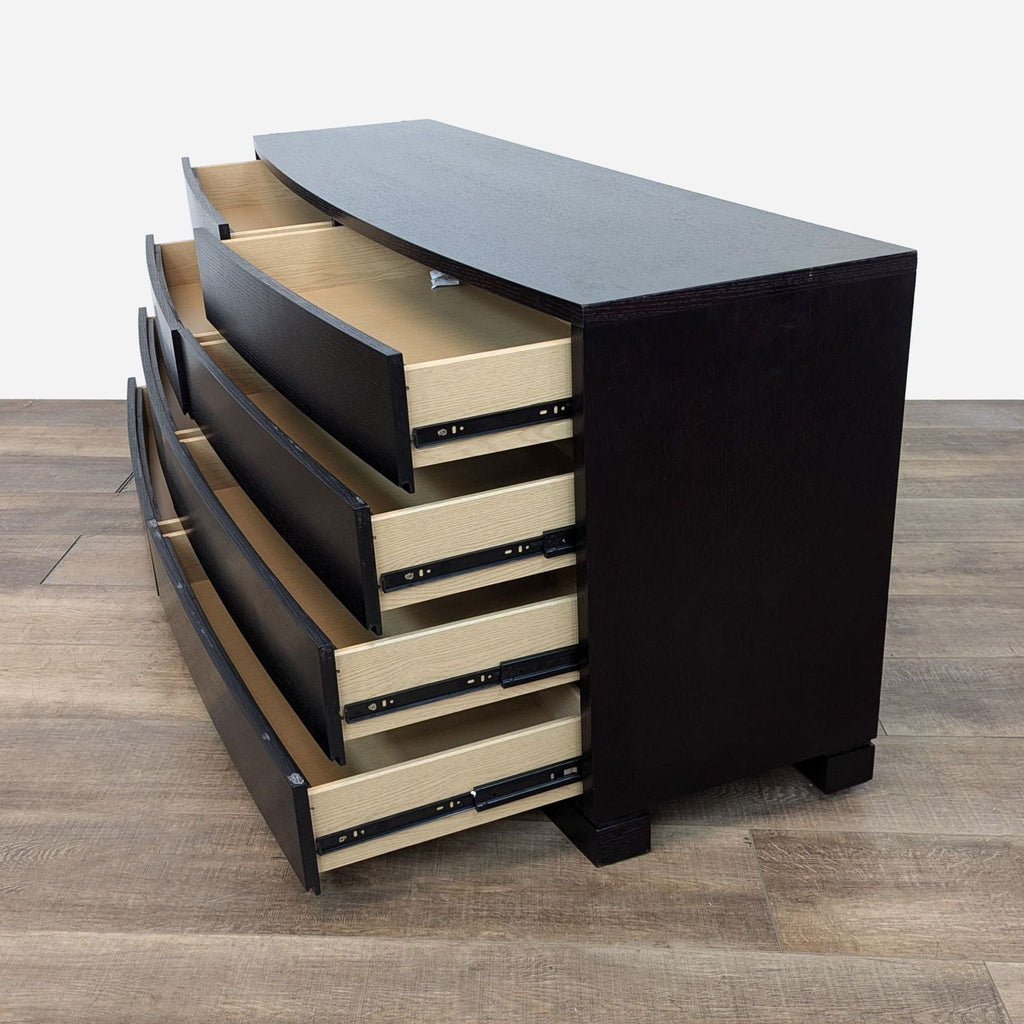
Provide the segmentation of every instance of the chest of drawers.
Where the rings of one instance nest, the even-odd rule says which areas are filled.
[[[183,169],[195,231],[193,241],[146,245],[155,315],[138,320],[146,388],[129,387],[129,435],[159,590],[198,688],[234,762],[304,885],[318,890],[321,871],[540,805],[596,864],[640,854],[650,846],[648,809],[683,792],[796,763],[826,792],[871,778],[916,255],[910,250],[696,195],[431,122],[404,123],[258,137],[256,162]],[[431,289],[431,269],[462,283]]]

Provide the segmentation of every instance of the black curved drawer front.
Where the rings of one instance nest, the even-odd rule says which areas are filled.
[[[287,289],[222,243],[218,235],[201,226],[195,230],[195,245],[207,317],[249,363],[283,395],[368,464],[405,490],[413,491],[413,476],[406,388],[402,354],[350,326]]]
[[[190,397],[190,412],[227,468],[282,537],[367,628],[381,633],[381,613],[369,507],[366,502],[329,473],[262,412],[221,369],[187,328],[181,325],[178,333],[182,372]],[[178,320],[163,272],[160,247],[147,237],[147,256],[156,306],[158,330],[161,315],[168,320]]]
[[[179,319],[173,305],[169,300],[169,291],[164,272],[164,268],[152,235],[146,235],[146,260],[154,303],[156,339],[168,379],[183,411],[189,413],[190,405],[182,356],[182,333],[185,329]]]
[[[259,557],[228,514],[175,433],[175,425],[164,398],[156,354],[153,323],[142,308],[139,313],[140,350],[147,383],[153,436],[175,509],[187,525],[190,540],[221,599],[244,636],[308,730],[331,759],[345,763],[333,644],[308,616]]]
[[[137,493],[150,547],[158,590],[168,619],[195,685],[234,765],[300,881],[307,890],[321,891],[308,798],[308,783],[246,687],[216,635],[197,600],[170,541],[162,535],[157,524],[158,515],[153,494],[145,441],[148,427],[143,393],[131,378],[128,384],[128,434]]]
[[[192,166],[188,157],[183,157],[181,163],[186,186],[186,192],[193,228],[201,226],[211,231],[221,239],[227,239],[232,235],[228,222],[213,205],[203,188],[196,171]]]

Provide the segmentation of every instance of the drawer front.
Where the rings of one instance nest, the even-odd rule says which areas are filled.
[[[146,259],[154,305],[156,341],[160,349],[161,359],[171,386],[182,410],[187,413],[190,407],[185,370],[183,366],[182,345],[182,333],[184,329],[171,302],[162,260],[151,234],[146,239]]]
[[[164,398],[155,347],[154,324],[142,309],[139,314],[140,349],[147,383],[152,435],[173,504],[202,563],[235,621],[311,733],[333,758],[344,759],[333,644],[293,598],[254,550],[224,509],[176,433],[174,422]]]
[[[414,469],[572,437],[571,337],[569,325],[472,286],[431,288],[428,269],[345,227],[333,227],[219,240],[204,227],[195,232],[199,269],[209,318],[252,366],[304,413],[393,482],[412,491]]]
[[[350,762],[343,768],[327,759],[263,669],[204,573],[205,567],[183,532],[167,522],[154,492],[168,496],[172,486],[148,453],[159,448],[151,412],[133,382],[129,382],[129,438],[141,509],[149,536],[159,590],[170,622],[190,671],[231,758],[305,888],[320,892],[320,872],[577,795],[583,790],[579,700],[574,688],[565,687],[517,700],[499,715],[486,708],[352,742]]]
[[[226,467],[285,540],[367,628],[381,633],[381,612],[369,508],[363,500],[323,468],[273,422],[243,392],[185,327],[181,326],[177,337],[184,381],[188,381],[191,415],[203,428],[208,440]],[[154,279],[157,318],[177,319],[169,290],[164,286],[160,248],[147,239],[147,256]]]
[[[410,436],[402,353],[348,326],[286,288],[248,262],[206,228],[195,231],[196,252],[207,316],[249,364],[284,396],[386,478],[410,491],[414,488]]]
[[[128,386],[128,433],[137,494],[150,545],[157,587],[169,622],[192,678],[232,761],[303,886],[319,893],[320,885],[308,799],[308,783],[232,664],[196,599],[188,579],[169,540],[161,532],[151,484],[145,439],[147,427],[142,394],[131,379]]]
[[[425,471],[416,499],[389,485],[265,382],[252,386],[253,371],[224,338],[206,336],[203,344],[183,325],[177,330],[177,355],[190,396],[191,414],[224,464],[271,524],[363,625],[379,634],[382,630],[382,611],[559,568],[575,561],[571,533],[575,518],[571,463],[564,454],[536,448],[497,454],[478,462]],[[177,291],[167,287],[162,269],[162,247],[147,244],[155,297],[165,319],[183,324],[173,305]],[[201,326],[207,322],[201,305],[187,314]],[[177,259],[188,243],[173,244]]]

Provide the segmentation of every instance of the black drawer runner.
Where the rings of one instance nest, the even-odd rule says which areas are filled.
[[[346,722],[351,723],[391,713],[477,689],[500,685],[504,688],[510,688],[544,678],[575,670],[579,667],[580,652],[578,645],[561,648],[502,662],[497,666],[381,695],[362,701],[346,704],[343,711]]]
[[[493,782],[435,802],[358,825],[316,839],[316,852],[322,855],[365,842],[437,819],[472,809],[482,811],[579,781],[582,777],[582,758],[575,758]]]
[[[411,433],[415,448],[423,448],[476,436],[534,425],[549,421],[570,418],[572,414],[572,398],[565,398],[558,401],[521,407],[509,410],[442,422],[414,428]]]
[[[542,535],[446,558],[381,574],[380,579],[381,590],[386,593],[430,582],[434,580],[539,555],[550,558],[575,551],[578,545],[578,528],[574,525],[560,529],[547,531]]]

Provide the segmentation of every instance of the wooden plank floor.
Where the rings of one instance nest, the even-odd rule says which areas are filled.
[[[0,1021],[349,1020],[687,1022],[1024,1022],[1024,403],[925,402],[908,405],[876,780],[862,788],[824,798],[790,768],[699,794],[657,809],[651,855],[597,871],[539,813],[521,816],[329,874],[321,898],[303,894],[226,757],[180,660],[153,587],[126,451],[123,402],[0,402]]]

